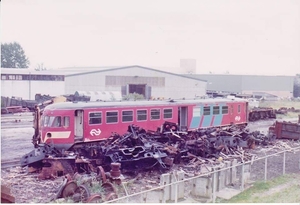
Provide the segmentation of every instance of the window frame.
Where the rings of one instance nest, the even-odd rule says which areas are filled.
[[[173,108],[163,108],[163,119],[173,119]],[[166,110],[171,110],[171,113],[165,113]],[[171,117],[165,117],[166,114],[171,114]]]
[[[119,111],[117,110],[108,110],[110,111],[106,111],[105,114],[105,123],[108,124],[117,124],[119,121]],[[117,121],[115,122],[108,122],[109,117],[111,117],[111,116],[107,116],[108,113],[117,113],[117,116],[112,116],[114,117],[116,117]]]
[[[88,113],[89,115],[88,114],[89,119],[88,120],[89,126],[100,125],[103,123],[103,116],[102,111],[91,111]],[[91,118],[90,113],[91,115],[93,113],[100,113],[100,123],[92,123],[90,122]],[[98,118],[96,117],[91,117],[94,118]]]
[[[204,106],[203,109],[203,114],[204,116],[211,115],[211,106]],[[205,109],[209,108],[209,112],[208,114],[208,110]]]
[[[63,127],[70,127],[70,116],[63,116],[63,122],[62,120],[63,124],[62,122]],[[67,120],[68,124],[66,126],[66,119],[69,119]]]
[[[150,109],[150,120],[153,121],[160,120],[161,118],[161,109],[159,108],[154,108]],[[159,111],[159,118],[153,118],[152,111],[154,111],[157,110]],[[158,115],[153,115],[156,116]]]
[[[122,120],[121,118],[122,122],[123,123],[133,122],[134,120],[134,111],[132,110],[122,110],[121,114],[122,112]],[[130,118],[130,116],[133,118],[129,121],[124,121],[124,117],[128,117],[129,116]],[[123,112],[131,112],[131,115],[127,115],[124,116]]]
[[[225,105],[226,106],[222,106],[221,113],[224,115],[228,115],[229,113],[229,106]],[[223,112],[226,111],[228,112]]]
[[[143,121],[147,121],[148,117],[148,110],[146,109],[140,109],[136,110],[136,121]],[[140,111],[147,111],[145,112],[146,114],[145,113],[146,119],[140,120],[139,120],[139,116],[145,116],[143,115],[139,115],[138,111],[139,112]]]
[[[219,115],[220,113],[220,106],[219,105],[217,106],[213,106],[213,115]],[[218,112],[216,112],[217,109]]]

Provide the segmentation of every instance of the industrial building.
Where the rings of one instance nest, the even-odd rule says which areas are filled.
[[[45,94],[53,96],[69,94],[82,93],[78,91],[102,91],[121,92],[124,97],[131,93],[136,93],[142,95],[147,99],[183,99],[192,99],[199,96],[205,96],[207,87],[206,81],[190,76],[181,75],[145,67],[139,66],[125,66],[127,67],[107,68],[69,68],[53,70],[39,71],[30,71],[26,69],[1,69],[1,95],[7,97],[13,96],[31,100],[34,99],[35,94]]]
[[[35,94],[48,94],[52,96],[56,96],[65,94],[65,78],[63,74],[59,74],[59,72],[45,71],[38,71],[26,69],[19,69],[11,68],[13,69],[5,68],[1,68],[1,96],[8,97],[12,97],[33,100],[35,99]]]
[[[294,76],[267,76],[245,75],[213,74],[177,74],[147,67],[135,65],[134,66],[118,67],[77,67],[63,68],[52,70],[46,70],[38,71],[26,69],[11,69],[1,68],[1,96],[10,97],[14,96],[22,99],[34,100],[36,94],[55,96],[62,95],[79,94],[103,96],[112,94],[119,97],[118,92],[122,96],[126,96],[131,93],[136,93],[142,95],[146,99],[183,99],[181,98],[190,99],[203,96],[207,93],[222,93],[245,94],[252,95],[258,98],[264,97],[270,99],[279,97],[284,98],[293,97]]]
[[[79,90],[82,91],[120,91],[123,97],[131,93],[136,93],[142,95],[147,99],[153,98],[158,99],[179,99],[183,98],[188,99],[192,99],[198,96],[204,96],[206,93],[206,81],[190,76],[181,75],[141,66],[128,66],[126,67],[121,67],[101,70],[97,70],[65,75],[65,93],[74,93]]]
[[[245,75],[240,75],[218,74],[195,74],[191,76],[208,81],[207,82],[207,90],[209,94],[214,92],[221,93],[246,94],[251,95],[256,98],[275,99],[278,97],[281,98],[288,98],[293,97],[294,76],[267,76]]]

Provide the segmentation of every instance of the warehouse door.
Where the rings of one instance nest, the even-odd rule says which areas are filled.
[[[135,93],[139,94],[145,97],[145,99],[150,99],[151,95],[151,86],[149,86],[145,84],[128,84],[124,86],[122,86],[121,91],[123,96],[124,96]]]

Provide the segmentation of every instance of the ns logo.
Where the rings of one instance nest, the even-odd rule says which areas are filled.
[[[93,136],[99,136],[101,134],[101,130],[99,129],[93,129],[90,131],[90,135]]]
[[[241,119],[241,117],[240,116],[236,116],[235,119],[235,121],[240,121]]]

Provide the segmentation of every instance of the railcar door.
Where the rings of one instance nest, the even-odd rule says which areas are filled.
[[[75,117],[74,119],[75,123],[75,128],[74,126],[75,130],[74,130],[75,132],[75,142],[79,141],[83,141],[83,125],[84,127],[83,122],[83,110],[75,110]]]
[[[178,118],[179,128],[181,130],[186,130],[188,129],[187,125],[188,127],[188,107],[184,106],[186,107],[179,107],[178,112],[179,112],[178,114],[179,120]]]

